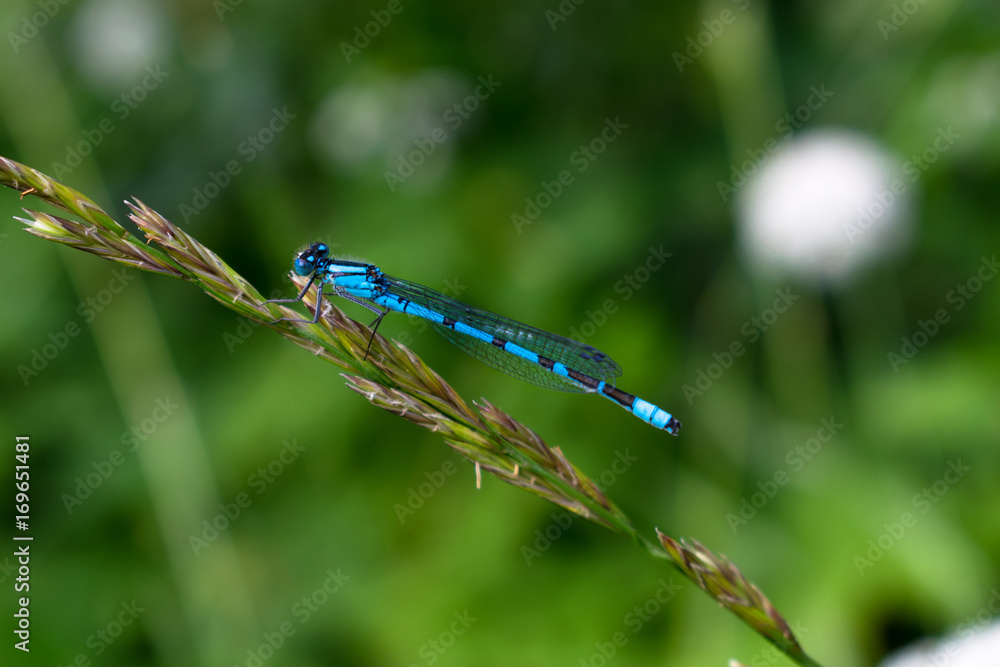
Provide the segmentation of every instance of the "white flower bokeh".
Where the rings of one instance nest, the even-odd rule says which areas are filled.
[[[813,282],[837,285],[877,259],[892,256],[904,248],[910,236],[912,217],[913,182],[904,176],[901,166],[903,161],[868,137],[849,130],[816,130],[794,136],[776,152],[748,181],[736,204],[736,212],[743,252],[756,272],[772,275],[785,275]]]
[[[161,7],[150,0],[88,0],[74,15],[71,29],[73,48],[80,71],[96,89],[115,92],[124,86],[135,84],[134,80],[146,67],[167,60],[171,26]]]

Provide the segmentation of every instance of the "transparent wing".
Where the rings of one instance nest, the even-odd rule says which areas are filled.
[[[591,346],[535,328],[488,311],[470,306],[424,286],[385,275],[388,293],[408,300],[491,335],[563,364],[568,367],[614,386],[615,380],[622,372],[618,364],[604,353]],[[433,327],[449,341],[480,361],[524,381],[551,389],[574,392],[588,392],[586,388],[533,362],[506,351],[492,344],[466,335],[444,326],[431,323]]]
[[[480,361],[518,379],[549,389],[571,392],[585,393],[588,389],[554,372],[547,370],[533,362],[505,351],[493,345],[458,332],[448,327],[432,323],[431,326],[452,343]]]

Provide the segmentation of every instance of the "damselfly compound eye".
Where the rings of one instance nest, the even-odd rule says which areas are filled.
[[[296,274],[303,277],[312,274],[315,270],[316,261],[315,257],[311,254],[305,256],[301,256],[296,259],[293,267]]]

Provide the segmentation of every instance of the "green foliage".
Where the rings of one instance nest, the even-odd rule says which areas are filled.
[[[999,506],[1000,283],[987,277],[1000,241],[994,188],[1000,149],[996,13],[988,3],[698,4],[427,2],[317,3],[11,2],[0,3],[0,153],[52,176],[32,197],[0,196],[0,350],[0,428],[32,437],[33,664],[186,665],[547,665],[782,664],[774,641],[794,651],[785,628],[822,664],[874,664],[903,643],[989,623],[1000,557],[993,507]],[[671,439],[597,398],[543,391],[476,364],[415,321],[387,316],[369,361],[356,353],[369,334],[350,303],[329,311],[318,327],[259,324],[291,311],[261,301],[296,294],[286,276],[293,251],[314,240],[471,303],[560,334],[578,335],[615,358],[625,371],[621,386],[678,414],[685,431]],[[779,144],[844,127],[884,149],[904,176],[909,244],[831,286],[756,269],[744,233],[746,182]],[[31,219],[34,230],[118,263],[106,262],[21,234],[13,216]],[[855,224],[830,238],[863,242],[871,232]],[[421,426],[376,410],[344,385]],[[157,234],[147,245],[128,212]],[[150,205],[127,210],[116,202],[136,195]],[[654,528],[694,540],[653,540]],[[772,318],[778,292],[792,305]],[[597,525],[640,539],[640,549]],[[0,556],[0,585],[12,581]],[[716,608],[721,598],[742,622]]]

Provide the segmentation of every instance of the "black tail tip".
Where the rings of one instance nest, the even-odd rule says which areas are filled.
[[[671,417],[664,429],[673,436],[677,436],[682,427],[681,422],[675,418]]]

